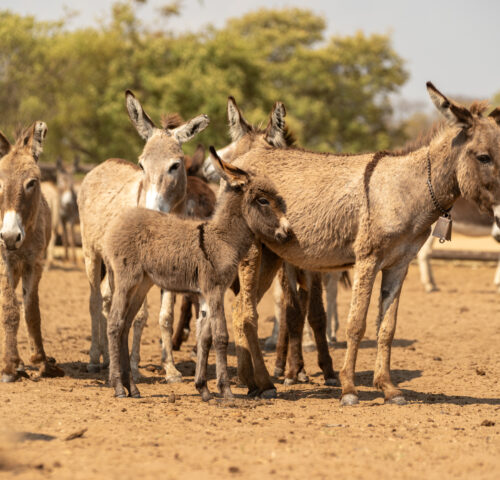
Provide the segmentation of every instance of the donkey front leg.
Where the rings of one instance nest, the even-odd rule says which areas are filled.
[[[38,262],[33,265],[25,265],[22,276],[23,296],[25,320],[27,325],[30,346],[32,355],[30,359],[32,363],[43,363],[40,372],[41,376],[50,377],[60,377],[64,376],[64,371],[55,365],[54,360],[48,361],[44,350],[41,331],[41,318],[39,306],[39,301],[38,290],[43,268],[41,262]]]
[[[3,360],[1,382],[14,382],[18,378],[18,374],[17,370],[21,362],[18,351],[17,344],[17,334],[19,325],[20,315],[19,308],[15,292],[15,288],[19,280],[19,273],[15,272],[11,277],[6,270],[5,260],[0,260],[0,267],[2,271],[0,274],[0,292],[2,319],[4,337]]]
[[[404,263],[383,271],[381,289],[379,303],[379,314],[380,328],[378,334],[378,345],[376,361],[374,373],[374,386],[383,391],[386,403],[405,404],[406,402],[401,391],[395,387],[390,378],[390,366],[391,346],[396,328],[398,304],[402,286],[408,267],[408,263]]]
[[[356,389],[354,380],[355,366],[359,345],[366,329],[366,318],[377,269],[375,260],[368,258],[369,259],[360,260],[355,264],[351,303],[349,312],[346,335],[347,339],[347,350],[345,356],[344,363],[339,375],[342,388],[342,392],[341,405],[354,405],[359,403],[358,393]]]
[[[323,282],[326,295],[326,300],[327,312],[326,310],[327,322],[326,333],[329,346],[332,346],[337,340],[337,334],[339,327],[338,311],[337,306],[338,284],[343,272],[330,272],[326,274],[323,274]]]
[[[201,395],[203,401],[209,401],[212,397],[207,385],[207,371],[209,350],[212,342],[212,338],[210,322],[208,317],[209,311],[208,306],[204,299],[201,299],[199,315],[197,319],[197,326],[196,330],[197,338],[197,359],[195,375],[195,386]]]
[[[133,322],[133,333],[132,350],[130,360],[130,365],[133,379],[137,383],[142,377],[139,371],[141,339],[143,331],[147,323],[148,315],[147,299],[146,298]]]
[[[175,301],[175,295],[171,292],[163,290],[161,292],[161,306],[159,318],[159,322],[162,342],[162,364],[165,370],[166,374],[165,378],[168,383],[173,383],[182,382],[182,374],[176,369],[173,356],[172,339]]]
[[[430,293],[439,290],[435,283],[432,272],[430,261],[432,250],[432,246],[436,238],[429,234],[429,236],[421,248],[418,254],[418,261],[420,273],[421,281],[423,284],[426,292]]]

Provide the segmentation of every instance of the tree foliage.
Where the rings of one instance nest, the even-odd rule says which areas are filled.
[[[177,111],[186,119],[201,113],[209,114],[212,123],[199,140],[221,147],[227,143],[226,104],[228,94],[235,97],[250,121],[265,121],[274,101],[283,100],[288,110],[287,120],[295,132],[301,144],[312,149],[358,151],[388,148],[401,139],[402,130],[393,126],[391,96],[408,78],[402,59],[394,52],[388,35],[357,35],[325,39],[325,23],[322,17],[306,9],[259,10],[231,20],[221,30],[210,26],[199,32],[176,34],[141,23],[137,11],[143,1],[117,1],[113,6],[109,19],[94,27],[69,30],[66,19],[50,23],[0,10],[0,128],[10,136],[17,127],[41,118],[49,124],[46,150],[47,158],[61,155],[68,159],[78,152],[84,161],[96,162],[112,156],[135,159],[142,146],[141,141],[131,127],[124,106],[124,92],[128,87],[134,91],[154,120],[159,123],[161,113]],[[172,2],[160,11],[168,23],[179,12],[179,2]]]

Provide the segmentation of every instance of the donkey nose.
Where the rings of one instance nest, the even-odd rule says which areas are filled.
[[[0,238],[3,242],[8,250],[14,250],[20,247],[22,242],[23,238],[22,232],[18,231],[6,231],[8,232],[0,231]]]
[[[24,230],[22,227],[22,221],[19,215],[15,211],[11,210],[5,213],[3,220],[2,226],[0,230],[0,239],[5,246],[9,250],[14,250],[20,247],[24,239]]]
[[[275,235],[276,239],[280,242],[284,242],[289,238],[291,230],[290,227],[289,223],[285,217],[280,218],[280,226],[276,231]]]

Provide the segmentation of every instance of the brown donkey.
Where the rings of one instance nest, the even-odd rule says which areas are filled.
[[[205,401],[210,399],[206,376],[208,353],[212,340],[216,351],[217,386],[226,399],[232,397],[227,369],[227,352],[228,336],[224,310],[224,294],[235,278],[238,264],[256,237],[271,244],[283,243],[288,237],[288,223],[284,213],[285,207],[273,184],[265,178],[222,162],[211,148],[214,163],[225,183],[221,188],[216,211],[212,219],[204,222],[186,219],[138,208],[127,210],[111,222],[104,238],[103,258],[109,273],[112,292],[112,303],[108,324],[108,338],[110,350],[110,383],[114,388],[116,397],[126,396],[125,387],[131,397],[139,397],[139,392],[130,375],[128,336],[131,323],[151,286],[156,284],[165,290],[200,294],[203,300],[198,325],[198,341],[195,385]]]
[[[365,330],[367,312],[376,273],[383,271],[379,305],[379,324],[378,347],[373,384],[382,390],[387,402],[404,403],[403,393],[392,383],[390,376],[391,343],[395,332],[398,303],[402,285],[409,264],[429,235],[431,225],[461,196],[494,213],[496,221],[500,222],[500,109],[496,109],[485,118],[477,105],[468,109],[446,98],[429,82],[428,91],[434,104],[447,121],[447,125],[430,140],[429,144],[413,151],[396,153],[383,152],[348,156],[313,153],[297,149],[274,149],[263,144],[237,159],[234,165],[240,168],[251,167],[275,181],[287,206],[287,214],[293,234],[290,241],[282,245],[269,245],[276,254],[287,261],[302,268],[319,271],[354,268],[352,297],[347,329],[347,352],[340,374],[343,405],[358,404],[358,394],[354,384],[355,365],[359,344]],[[258,282],[261,254],[256,248],[239,266],[240,291],[248,293],[233,312],[233,321],[246,338],[236,335],[239,368],[261,389],[273,388],[266,370],[253,371],[254,352],[258,351],[255,304],[260,286]]]
[[[17,349],[17,337],[20,315],[15,289],[22,278],[24,314],[27,326],[32,354],[30,359],[32,363],[41,364],[41,376],[63,376],[64,372],[55,365],[55,361],[46,356],[43,346],[39,305],[38,288],[43,268],[44,257],[51,233],[51,217],[49,208],[42,194],[40,185],[41,173],[37,163],[47,131],[46,123],[39,121],[23,132],[14,145],[10,144],[4,135],[0,132],[0,211],[2,222],[0,233],[0,283],[2,318],[4,333],[4,346],[2,372],[2,382],[14,382],[19,375],[23,375],[23,365]]]
[[[87,174],[80,189],[78,201],[82,232],[82,244],[87,274],[90,285],[90,310],[92,325],[89,371],[99,371],[101,354],[105,366],[109,361],[107,344],[106,321],[103,315],[103,297],[100,289],[102,274],[102,239],[110,221],[125,208],[139,205],[150,209],[173,213],[184,214],[186,206],[186,175],[182,145],[206,127],[210,121],[206,115],[200,115],[183,124],[176,115],[165,118],[164,129],[156,127],[132,92],[126,91],[126,107],[132,123],[146,143],[139,160],[139,166],[121,159],[109,159],[93,169]],[[179,381],[182,377],[174,364],[171,345],[173,306],[173,296],[168,292],[162,295],[162,306],[159,319],[162,338],[162,359],[168,381]],[[145,303],[134,323],[134,337],[132,353],[132,368],[136,378],[140,375],[138,370],[141,334],[147,319],[147,307]],[[109,288],[105,289],[105,308],[110,306]]]

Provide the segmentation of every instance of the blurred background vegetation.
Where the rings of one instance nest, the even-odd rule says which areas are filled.
[[[124,91],[131,88],[157,125],[163,112],[179,112],[185,120],[202,112],[210,116],[211,125],[197,140],[220,148],[228,143],[226,109],[227,96],[233,94],[249,122],[266,122],[274,101],[281,100],[287,107],[287,120],[302,146],[315,150],[356,152],[389,148],[399,145],[431,121],[423,113],[395,122],[391,97],[409,77],[403,59],[392,49],[390,36],[380,34],[325,37],[325,23],[322,17],[307,9],[262,9],[228,21],[223,28],[206,27],[203,31],[175,34],[167,28],[173,16],[183,14],[177,2],[168,4],[158,13],[164,18],[162,30],[140,22],[136,11],[137,5],[145,0],[115,2],[108,18],[93,28],[68,29],[68,18],[55,22],[41,22],[30,16],[20,16],[7,11],[0,11],[0,129],[12,139],[16,129],[37,119],[45,120],[50,128],[43,159],[50,162],[60,155],[68,163],[78,154],[83,162],[96,163],[112,156],[135,160],[144,145],[131,126],[124,105]],[[185,147],[188,153],[196,147],[196,141]]]

